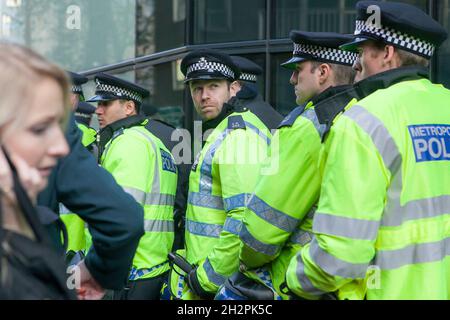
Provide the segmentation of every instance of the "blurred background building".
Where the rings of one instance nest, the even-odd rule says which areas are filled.
[[[107,72],[136,82],[148,88],[151,93],[150,103],[164,120],[178,127],[184,127],[191,130],[196,119],[188,92],[185,88],[179,68],[180,59],[189,51],[200,47],[217,48],[229,53],[246,56],[261,65],[266,72],[260,82],[261,92],[270,103],[284,115],[295,107],[295,95],[289,83],[290,73],[278,66],[292,53],[292,45],[288,38],[290,29],[352,33],[354,28],[355,6],[356,0],[49,0],[0,0],[0,38],[23,43],[63,66],[65,69],[83,73],[91,77],[98,71]],[[450,0],[402,0],[420,7],[431,15],[450,31]],[[443,83],[450,88],[450,41],[448,40],[432,61],[431,76],[434,81]],[[87,96],[93,93],[94,86],[91,82],[87,89]]]

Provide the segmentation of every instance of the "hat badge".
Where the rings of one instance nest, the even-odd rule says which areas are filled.
[[[199,61],[199,67],[201,68],[205,68],[207,64],[207,62],[205,58],[203,57],[201,57]]]

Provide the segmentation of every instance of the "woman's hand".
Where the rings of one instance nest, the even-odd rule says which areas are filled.
[[[36,204],[37,196],[45,187],[47,181],[41,177],[38,170],[29,166],[24,160],[14,154],[10,154],[10,158],[18,173],[22,185],[33,203]],[[17,201],[13,190],[13,182],[11,170],[3,152],[0,149],[0,188],[5,198],[14,203]]]

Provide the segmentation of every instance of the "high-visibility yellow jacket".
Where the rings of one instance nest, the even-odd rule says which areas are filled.
[[[335,291],[352,281],[357,280],[369,299],[450,299],[450,183],[450,129],[450,91],[439,85],[432,84],[417,68],[402,68],[386,72],[380,89],[360,101],[341,116],[332,128],[327,143],[327,159],[318,209],[314,217],[313,240],[292,259],[287,274],[287,282],[290,290],[302,297],[314,298],[321,293]]]
[[[150,278],[160,275],[169,270],[167,256],[173,246],[174,232],[173,209],[177,183],[177,169],[173,158],[171,154],[160,140],[145,128],[148,120],[143,121],[127,127],[116,130],[111,140],[106,144],[101,156],[101,165],[114,176],[118,184],[122,186],[125,191],[133,196],[144,208],[144,224],[145,234],[141,239],[133,261],[133,266],[130,276],[130,280]],[[130,122],[129,117],[126,122]]]
[[[189,181],[189,191],[186,221],[186,257],[189,262],[198,266],[197,277],[202,289],[214,295],[226,278],[238,270],[239,264],[238,256],[240,241],[238,236],[241,226],[241,220],[244,207],[249,195],[254,189],[256,182],[262,171],[264,161],[267,157],[268,147],[271,137],[270,132],[258,117],[245,108],[238,112],[234,112],[223,120],[210,134],[192,169]]]

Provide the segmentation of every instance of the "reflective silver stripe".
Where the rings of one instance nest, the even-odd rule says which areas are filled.
[[[216,286],[220,286],[225,282],[226,278],[223,276],[215,272],[208,258],[207,258],[203,265],[203,267],[210,282],[214,283]]]
[[[353,239],[368,240],[375,240],[377,236],[380,223],[379,221],[357,219],[335,216],[328,214],[320,213],[316,212],[313,222],[313,232],[316,234],[325,234],[335,236],[340,236]]]
[[[352,263],[341,260],[324,251],[319,245],[315,237],[314,237],[311,243],[310,250],[310,254],[313,261],[322,269],[330,275],[334,276],[338,276],[349,279],[364,279],[369,263],[357,264]]]
[[[227,129],[221,133],[207,151],[205,155],[201,166],[200,173],[200,184],[199,189],[200,193],[212,193],[212,162],[215,154],[217,150],[224,141],[226,137],[232,130]]]
[[[158,159],[155,159],[154,164],[154,173],[152,185],[152,192],[150,193],[155,194],[160,193],[161,188],[160,185],[160,173],[158,163]],[[150,143],[152,147],[156,157],[158,157],[159,151],[153,139],[144,133],[134,128],[131,128],[130,131],[133,131],[138,133],[147,139]]]
[[[313,108],[308,108],[302,113],[301,117],[303,117],[311,121],[316,129],[320,137],[322,137],[326,129],[326,125],[324,124],[320,124],[316,114]]]
[[[220,210],[224,210],[224,206],[222,197],[218,196],[214,196],[210,194],[206,193],[198,193],[190,192],[188,196],[188,203],[195,206],[208,208]]]
[[[72,212],[61,203],[59,203],[59,214],[62,215],[71,214]]]
[[[225,139],[233,130],[225,129],[216,139],[207,151],[204,157],[201,167],[200,172],[200,176],[199,189],[200,193],[211,193],[213,181],[212,180],[212,165],[213,159],[217,150],[221,145]],[[264,134],[261,130],[249,122],[245,122],[246,127],[252,130],[269,145],[271,140],[268,136]]]
[[[376,257],[375,264],[383,270],[387,270],[400,268],[404,266],[425,263],[440,261],[444,259],[445,257],[450,256],[450,237],[438,242],[416,244],[397,250],[389,250],[378,251]]]
[[[134,188],[128,187],[123,187],[124,191],[131,195],[136,201],[142,205],[162,205],[173,206],[175,201],[175,196],[170,194],[146,193],[140,190]]]
[[[144,220],[144,230],[147,232],[174,232],[174,223],[173,221],[161,220],[146,220],[148,219]]]
[[[262,253],[269,256],[274,256],[281,250],[281,246],[274,245],[262,243],[262,242],[253,237],[244,224],[242,224],[241,231],[239,235],[241,239],[247,246],[251,248],[257,252]]]
[[[159,205],[163,206],[164,205],[169,206],[173,206],[175,202],[175,195],[167,194],[147,194],[147,196],[145,200],[145,204],[148,205]]]
[[[222,225],[211,224],[196,222],[191,220],[187,220],[186,223],[186,227],[187,231],[193,234],[202,236],[215,238],[219,238],[222,231],[223,227]]]
[[[291,242],[294,243],[304,246],[310,242],[312,242],[311,241],[313,237],[313,233],[301,229],[297,229],[292,235],[290,239]]]
[[[223,230],[236,235],[239,235],[240,232],[242,227],[242,221],[231,218],[227,218],[224,225]]]
[[[261,199],[254,194],[251,198],[247,205],[247,207],[251,210],[257,215],[264,220],[277,227],[285,231],[290,233],[294,231],[299,223],[299,220],[292,217],[284,213],[273,208],[266,203]]]
[[[248,194],[239,194],[234,196],[233,196],[224,200],[224,208],[226,212],[227,212],[240,207],[245,207],[246,204],[248,200],[252,196]]]
[[[384,125],[382,121],[361,106],[355,105],[343,114],[345,116],[351,119],[359,125],[371,138],[379,153],[383,159],[385,165],[391,172],[394,176],[401,166],[401,162],[402,158],[394,139]]]
[[[253,130],[259,137],[265,141],[267,145],[270,145],[271,141],[271,139],[261,130],[252,124],[248,122],[245,122],[245,125],[249,128]]]
[[[307,292],[309,294],[313,295],[317,295],[317,296],[325,294],[325,292],[319,289],[314,286],[305,272],[305,268],[302,256],[301,251],[297,254],[296,260],[297,258],[297,264],[296,273],[297,279],[301,286],[303,291]]]
[[[399,226],[407,221],[435,217],[447,214],[450,214],[450,195],[445,195],[431,198],[411,200],[403,205],[400,202],[400,196],[403,189],[403,183],[401,166],[402,164],[402,157],[394,140],[381,121],[362,107],[358,106],[354,106],[343,115],[354,120],[371,138],[383,159],[385,166],[390,170],[393,177],[387,193],[387,202],[381,223],[384,226]]]
[[[450,214],[450,195],[444,195],[437,197],[410,201],[403,206],[400,205],[399,200],[387,206],[385,215],[382,220],[382,226],[399,226],[407,221],[414,220],[438,217],[443,215]]]

